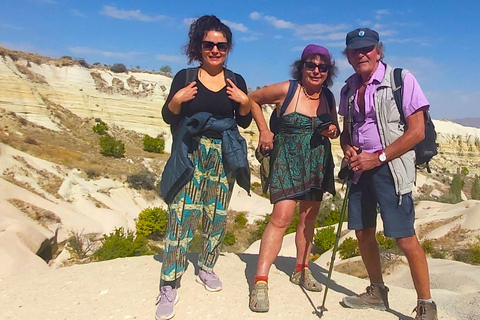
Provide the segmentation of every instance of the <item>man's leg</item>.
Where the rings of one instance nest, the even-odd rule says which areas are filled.
[[[368,229],[359,230],[355,231],[362,259],[370,279],[371,283],[383,283],[383,279],[382,275],[379,250],[375,235],[376,231],[376,228],[366,228]]]
[[[416,235],[409,237],[396,239],[397,245],[402,251],[406,257],[408,261],[414,285],[417,293],[418,299],[426,300],[431,298],[430,289],[430,284],[428,266],[424,251],[417,239]]]

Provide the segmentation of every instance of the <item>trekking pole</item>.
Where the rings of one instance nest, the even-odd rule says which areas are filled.
[[[345,180],[347,177],[347,184],[344,198],[340,215],[340,219],[338,225],[334,246],[332,250],[332,254],[329,269],[328,276],[325,288],[322,304],[319,308],[320,310],[320,315],[322,315],[324,311],[328,311],[325,305],[327,294],[330,282],[337,250],[340,237],[341,236],[342,226],[345,219],[345,214],[348,203],[348,198],[353,175],[353,171],[348,168],[348,166],[343,167],[338,174],[339,180]],[[360,154],[362,150],[360,147],[357,151],[357,154]]]

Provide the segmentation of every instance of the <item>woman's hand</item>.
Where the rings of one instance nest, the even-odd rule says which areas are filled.
[[[259,141],[257,149],[259,151],[263,154],[267,154],[271,152],[273,148],[273,143],[274,133],[269,130],[263,130],[265,131],[261,131],[259,137]]]
[[[197,93],[198,89],[196,85],[196,81],[191,81],[188,85],[181,89],[176,92],[171,101],[175,103],[176,104],[180,105],[183,103],[191,100],[194,99]]]
[[[335,124],[330,124],[330,126],[328,128],[321,132],[322,135],[331,139],[333,139],[337,137],[338,135],[337,128]]]
[[[243,106],[249,105],[249,99],[247,95],[243,91],[238,88],[232,80],[227,78],[226,81],[227,81],[227,85],[226,92],[229,98],[230,99],[238,103]]]

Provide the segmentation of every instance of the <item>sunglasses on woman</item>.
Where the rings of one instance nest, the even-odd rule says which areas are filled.
[[[222,52],[226,52],[228,48],[228,43],[226,42],[220,42],[216,43],[209,41],[202,41],[202,46],[205,51],[211,51],[216,46],[218,50]]]
[[[329,65],[325,64],[317,64],[313,62],[309,61],[304,63],[305,67],[306,70],[311,71],[315,70],[315,68],[318,68],[319,72],[327,72],[329,69]]]

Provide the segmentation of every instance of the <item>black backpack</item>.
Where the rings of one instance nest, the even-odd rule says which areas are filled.
[[[270,129],[275,135],[279,133],[281,124],[281,118],[285,112],[293,97],[296,91],[298,82],[297,80],[289,80],[289,88],[286,96],[282,105],[280,109],[280,115],[277,114],[276,110],[272,111],[269,121],[269,125]],[[325,94],[330,112],[334,106],[334,102],[333,93],[327,88],[323,86],[322,90]]]
[[[428,110],[424,111],[425,133],[425,138],[414,147],[415,154],[416,158],[415,163],[416,166],[424,164],[428,173],[431,173],[429,162],[433,156],[435,156],[438,152],[438,145],[436,141],[436,136],[437,136],[434,125],[432,121]],[[401,121],[406,125],[406,123],[403,111],[402,92],[402,88],[404,75],[402,75],[402,68],[395,68],[393,72],[393,78],[392,87],[395,100],[400,116]]]
[[[198,71],[198,67],[193,67],[191,68],[187,68],[186,71],[186,77],[185,86],[189,84],[191,82],[196,80],[197,78]],[[236,78],[235,74],[230,70],[225,68],[224,71],[225,80],[226,79],[231,79],[237,86]],[[228,86],[228,81],[227,84]]]

